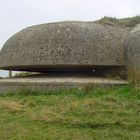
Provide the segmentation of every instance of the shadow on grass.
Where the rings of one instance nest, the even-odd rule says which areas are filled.
[[[66,121],[62,120],[64,121],[60,120],[52,121],[47,122],[49,121],[44,121],[42,120],[43,123],[46,123],[50,125],[58,125],[62,127],[75,128],[83,128],[98,129],[102,129],[109,128],[118,127],[124,129],[133,129],[131,130],[139,129],[140,125],[139,124],[135,125],[137,124],[126,124],[122,122],[118,121],[116,121],[109,123],[98,123],[88,122],[84,122],[78,121],[80,122],[76,121],[68,121],[64,120]]]

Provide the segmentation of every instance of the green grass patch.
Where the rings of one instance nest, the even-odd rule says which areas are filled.
[[[140,140],[140,89],[129,86],[115,87],[96,87],[89,86],[79,89],[67,89],[59,91],[38,92],[26,90],[15,93],[9,93],[0,97],[0,140],[40,140],[38,139],[45,140],[94,140],[92,139],[98,140],[102,139],[113,140]]]
[[[107,16],[104,17],[97,21],[95,22],[99,23],[111,25],[117,25],[125,27],[133,27],[137,25],[138,24],[140,24],[140,16],[136,16],[127,18],[118,19],[114,17],[115,18],[109,17],[105,17]]]

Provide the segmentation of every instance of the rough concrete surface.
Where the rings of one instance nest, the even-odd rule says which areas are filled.
[[[140,24],[136,26],[129,34],[127,38],[125,43],[126,53],[126,64],[128,72],[129,79],[136,80],[140,80]]]
[[[38,91],[36,90],[43,91],[55,90],[60,89],[58,90],[65,88],[72,88],[76,87],[79,88],[83,88],[87,86],[93,86],[95,85],[104,86],[108,85],[107,86],[127,85],[128,83],[127,81],[123,80],[115,80],[103,78],[89,77],[82,77],[62,76],[58,76],[54,77],[30,77],[14,78],[0,79],[0,94],[7,93],[5,92],[10,92],[15,91],[13,92],[24,90],[33,90]]]
[[[125,38],[128,33],[128,29],[123,28],[118,26],[107,25],[103,25],[92,22],[77,22],[71,21],[73,22],[61,22],[46,24],[38,25],[26,28],[21,31],[17,33],[8,40],[3,47],[0,53],[0,68],[5,69],[18,70],[22,70],[25,66],[27,70],[30,68],[34,70],[38,68],[58,67],[73,66],[71,67],[80,66],[125,66],[124,59],[124,51],[123,42]]]

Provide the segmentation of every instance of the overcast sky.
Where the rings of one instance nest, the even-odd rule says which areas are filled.
[[[133,16],[138,15],[140,15],[140,0],[0,0],[0,48],[1,48],[7,39],[15,33],[25,27],[37,24],[58,21],[69,20],[73,20],[92,21],[98,19],[104,16],[108,16],[120,18]],[[0,76],[2,76],[6,75],[5,71],[0,71]]]

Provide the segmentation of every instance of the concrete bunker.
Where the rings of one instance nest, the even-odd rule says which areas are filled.
[[[101,77],[108,78],[116,77],[122,79],[127,79],[140,81],[140,53],[139,40],[140,36],[139,26],[135,27],[134,29],[117,25],[113,25],[103,24],[95,22],[82,22],[69,21],[65,22],[59,22],[32,26],[24,29],[12,36],[4,45],[0,53],[0,68],[4,70],[20,71],[35,72],[40,72],[44,78],[43,83],[47,80],[47,82],[50,86],[50,83],[56,86],[61,80],[62,86],[66,81],[71,87],[72,81],[79,81],[76,83],[74,82],[73,85],[86,83],[87,84],[91,82],[95,83],[114,84],[126,84],[126,81],[118,81],[108,80],[106,83],[106,80],[94,80],[94,77]],[[49,82],[46,75],[50,77],[59,77],[56,80],[52,79]],[[73,76],[78,76],[80,79],[69,79]],[[5,85],[1,82],[2,89],[7,89]],[[23,80],[17,80],[16,78],[17,84]],[[68,80],[61,78],[66,76]],[[31,81],[30,80],[34,83],[32,78],[27,80]],[[13,83],[13,90],[15,86]],[[12,82],[15,83],[14,79]],[[28,83],[25,82],[23,85]]]
[[[127,34],[128,34],[129,29],[116,26],[108,25],[104,25],[92,22],[56,22],[58,23],[53,23],[38,25],[26,28],[17,33],[8,40],[5,44],[0,53],[0,68],[5,70],[26,71],[32,72],[51,73],[55,72],[66,73],[80,73],[92,75],[97,76],[109,75],[114,76],[119,76],[125,78],[126,76],[125,68],[124,49],[123,43]]]

